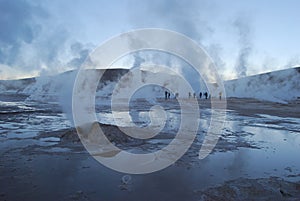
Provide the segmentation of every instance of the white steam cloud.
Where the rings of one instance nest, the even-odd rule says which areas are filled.
[[[7,67],[5,76],[0,74],[0,78],[13,78],[15,73],[23,72],[27,74],[31,74],[35,75],[37,71],[40,74],[53,74],[76,68],[83,62],[91,49],[91,46],[88,46],[71,39],[71,31],[64,26],[56,23],[52,21],[52,17],[46,8],[39,4],[28,0],[16,0],[12,1],[8,0],[0,0],[0,25],[1,29],[0,36],[0,64]]]
[[[235,67],[236,71],[238,77],[244,77],[247,75],[247,71],[249,63],[248,58],[252,51],[252,43],[251,32],[250,23],[249,19],[244,16],[241,16],[234,21],[234,25],[237,30],[238,34],[239,50],[239,52]]]

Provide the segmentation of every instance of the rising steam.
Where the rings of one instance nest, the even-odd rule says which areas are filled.
[[[249,20],[245,17],[238,17],[234,22],[234,26],[237,30],[238,34],[239,50],[238,56],[235,67],[237,75],[238,78],[247,76],[247,70],[249,63],[248,58],[249,60],[249,55],[251,54],[252,50],[251,30]]]

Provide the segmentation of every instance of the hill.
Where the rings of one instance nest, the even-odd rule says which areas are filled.
[[[224,84],[227,98],[233,97],[236,98],[252,98],[262,100],[282,103],[292,101],[300,98],[300,67],[287,69],[245,77],[238,79],[225,81]],[[47,76],[16,80],[0,80],[0,93],[12,93],[25,94],[29,96],[28,99],[32,100],[45,101],[54,100],[61,96],[72,96],[72,92],[73,84],[77,74],[77,71],[69,71],[64,73],[53,76]],[[110,69],[105,71],[99,85],[97,95],[102,96],[107,96],[111,95],[113,89],[119,79],[130,70],[127,69]],[[144,93],[149,94],[154,93],[154,97],[164,97],[164,89],[157,89],[157,87],[149,92]],[[160,72],[147,72],[143,71],[142,74],[150,79],[157,77]],[[184,98],[187,97],[187,93],[184,89],[180,89],[181,85],[177,83],[180,96]],[[217,97],[218,92],[217,88],[211,92],[211,97]],[[99,73],[105,70],[95,70]]]

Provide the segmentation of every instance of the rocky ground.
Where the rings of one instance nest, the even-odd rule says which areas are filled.
[[[76,133],[75,129],[66,128],[54,131],[40,131],[38,135],[26,138],[8,137],[9,130],[1,135],[0,142],[0,200],[127,200],[227,200],[300,200],[300,166],[287,164],[283,165],[284,169],[280,170],[280,160],[274,166],[274,170],[255,175],[251,175],[246,169],[247,157],[236,157],[226,165],[226,161],[230,160],[231,155],[236,155],[245,150],[251,153],[257,150],[261,154],[269,152],[275,155],[280,153],[276,143],[273,148],[258,140],[251,140],[253,136],[259,135],[256,131],[252,132],[238,131],[227,128],[210,156],[203,160],[199,160],[197,156],[201,143],[201,138],[195,140],[194,144],[184,156],[173,165],[161,171],[145,175],[129,175],[116,172],[105,167],[92,158],[84,148]],[[230,99],[228,103],[228,108],[232,114],[232,118],[241,118],[241,122],[248,118],[254,121],[262,114],[280,117],[275,119],[264,119],[264,125],[286,125],[290,120],[285,117],[293,118],[299,121],[300,114],[299,100],[286,105],[258,101],[254,100]],[[146,152],[156,150],[166,145],[173,136],[170,132],[156,137],[156,142],[144,140],[135,140],[122,134],[116,126],[100,124],[106,136],[119,147],[129,150],[141,149]],[[292,141],[300,148],[299,138],[300,132],[297,127],[284,127],[272,128],[269,132],[278,132],[290,130],[291,134],[284,134],[283,140],[279,142],[279,145]],[[298,153],[289,153],[292,161],[299,161]],[[209,102],[200,102],[200,108],[209,107]],[[261,164],[257,164],[255,172],[265,166]]]

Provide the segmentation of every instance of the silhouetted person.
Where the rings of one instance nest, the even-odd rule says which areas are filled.
[[[222,97],[222,92],[219,92],[219,98],[221,101]]]
[[[168,96],[168,92],[166,90],[165,92],[165,100],[167,100]]]
[[[208,93],[206,92],[204,94],[206,100],[208,97]]]
[[[194,100],[196,97],[196,93],[193,93]]]
[[[202,92],[200,92],[199,94],[200,100],[202,96]]]
[[[189,94],[189,98],[191,98],[191,92],[189,92],[188,96]]]
[[[171,95],[169,91],[168,93],[168,99],[170,99],[170,95]]]

